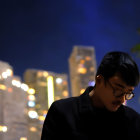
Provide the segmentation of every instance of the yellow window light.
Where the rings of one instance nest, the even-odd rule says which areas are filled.
[[[48,72],[43,72],[43,76],[46,77],[48,76]]]
[[[90,62],[91,58],[90,56],[86,56],[85,58],[88,62],[89,60]]]
[[[0,132],[7,132],[7,126],[0,126]]]
[[[47,110],[44,110],[43,113],[43,115],[46,115],[47,114]]]
[[[81,59],[80,62],[80,64],[84,64],[85,62],[85,60]]]
[[[83,94],[85,90],[86,89],[81,89],[80,92],[80,94]]]
[[[20,140],[27,140],[27,138],[25,137],[21,137]]]
[[[38,130],[34,127],[30,127],[30,131],[35,132]]]
[[[68,91],[64,90],[66,91],[63,91],[63,95],[64,97],[68,97]]]
[[[78,69],[78,73],[84,74],[87,73],[87,69],[83,67],[79,68]]]
[[[52,76],[48,76],[47,78],[48,90],[48,107],[50,107],[54,100],[54,90],[53,77]]]
[[[35,89],[31,88],[29,88],[28,91],[29,94],[35,94]]]
[[[8,69],[6,70],[7,76],[12,76],[13,75],[13,71],[10,69]]]
[[[6,86],[1,84],[0,85],[0,89],[2,90],[6,90]]]
[[[40,116],[37,118],[41,121],[44,121],[45,120],[45,116]]]

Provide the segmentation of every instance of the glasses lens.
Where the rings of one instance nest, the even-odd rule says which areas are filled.
[[[124,95],[125,94],[121,91],[123,90],[115,90],[114,94],[115,92],[115,96],[119,97]]]
[[[122,91],[120,90],[116,90],[115,92],[115,96],[118,97],[124,96],[125,94],[125,99],[128,100],[132,99],[134,97],[134,93],[130,92],[131,93],[122,93]]]
[[[133,98],[134,96],[134,94],[133,93],[129,93],[125,95],[126,100],[129,100]]]

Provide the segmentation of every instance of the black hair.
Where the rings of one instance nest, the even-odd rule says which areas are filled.
[[[97,70],[96,77],[97,75],[101,75],[103,76],[105,80],[107,80],[113,76],[117,73],[119,73],[120,74],[122,79],[127,85],[132,86],[137,86],[140,81],[140,75],[137,64],[135,62],[130,55],[124,52],[116,51],[112,52],[110,52],[105,55],[102,60]]]

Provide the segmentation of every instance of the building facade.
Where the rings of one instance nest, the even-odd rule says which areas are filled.
[[[72,96],[78,96],[84,92],[87,87],[87,86],[94,85],[95,81],[96,67],[96,62],[95,51],[93,46],[74,46],[71,54],[69,58],[69,68],[70,78],[71,90]]]
[[[40,139],[42,128],[45,117],[47,114],[49,108],[52,103],[57,100],[60,99],[69,97],[68,88],[67,74],[59,74],[42,70],[31,69],[27,69],[24,73],[24,82],[29,86],[28,105],[28,123],[29,121],[28,130],[28,139],[31,140],[36,140]]]
[[[7,63],[2,61],[0,61],[0,140],[27,140],[27,118],[26,116],[27,94],[23,87],[22,89],[21,86],[24,86],[23,82],[22,84],[20,78],[21,77],[13,76],[13,70],[11,66]]]

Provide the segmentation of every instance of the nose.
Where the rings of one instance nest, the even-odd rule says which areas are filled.
[[[123,95],[119,97],[120,102],[123,104],[125,103],[126,99],[125,98],[125,94],[123,94]]]

